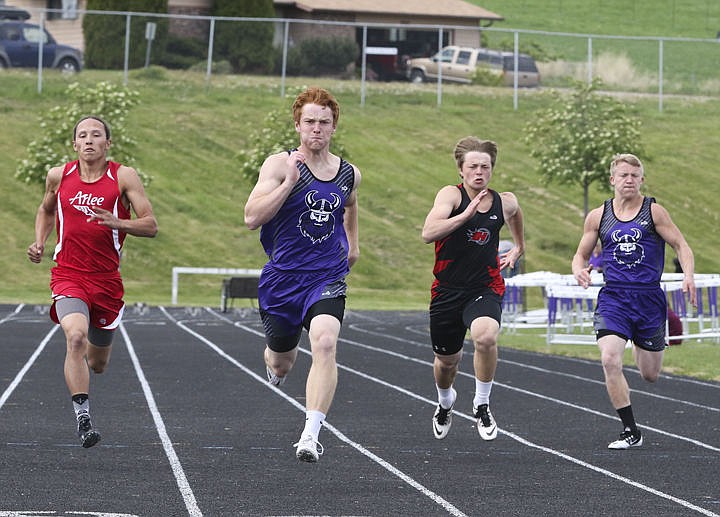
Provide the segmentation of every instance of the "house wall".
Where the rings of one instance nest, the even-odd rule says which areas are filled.
[[[60,43],[84,50],[84,40],[82,30],[82,14],[78,14],[78,18],[74,19],[64,19],[46,20],[45,25],[48,32]],[[36,24],[40,24],[40,10],[47,8],[47,0],[12,0],[13,7],[24,9],[31,13],[31,17],[27,22]],[[86,0],[77,0],[77,9],[86,9]]]

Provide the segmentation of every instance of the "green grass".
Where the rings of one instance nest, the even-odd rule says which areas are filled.
[[[288,80],[287,87],[319,83],[335,93],[342,106],[339,128],[353,161],[364,174],[360,194],[361,258],[349,278],[349,309],[427,309],[434,249],[420,240],[420,229],[439,187],[458,180],[451,154],[456,140],[470,134],[496,140],[501,148],[492,186],[517,193],[525,214],[527,247],[526,269],[567,273],[582,227],[582,194],[579,188],[540,184],[537,164],[522,141],[524,124],[550,102],[540,91],[521,91],[516,112],[510,89],[444,85],[442,107],[437,108],[435,87],[396,83],[367,85],[366,105],[361,108],[358,82],[303,78]],[[130,87],[141,91],[141,105],[132,111],[127,124],[137,142],[137,164],[155,179],[148,189],[161,228],[157,239],[127,238],[123,266],[128,303],[170,304],[172,266],[260,268],[265,261],[257,235],[243,227],[243,205],[252,186],[242,179],[235,156],[270,109],[289,109],[290,101],[281,98],[278,78],[215,76],[208,86],[202,73],[168,73],[165,79],[136,72],[130,74]],[[694,249],[698,272],[720,272],[717,162],[720,158],[716,135],[720,111],[720,98],[667,97],[661,114],[656,97],[637,95],[624,98],[642,122],[642,140],[651,157],[647,164],[647,191],[666,206]],[[22,184],[11,177],[29,142],[39,130],[38,117],[45,109],[64,103],[63,90],[70,79],[92,84],[103,79],[122,83],[122,72],[86,71],[71,79],[47,71],[42,95],[37,95],[37,77],[31,71],[0,72],[0,116],[5,128],[0,144],[0,222],[2,226],[0,303],[48,303],[49,256],[39,267],[25,259],[25,249],[33,238],[33,221],[43,188]],[[606,34],[713,38],[720,27],[720,4],[712,0],[547,0],[476,0],[478,4],[507,17],[498,27]],[[687,77],[697,82],[718,80],[718,46],[710,43],[699,55],[690,44],[667,44],[668,81],[682,83],[678,90],[692,92]],[[720,381],[720,344],[691,341],[666,351],[665,370]],[[546,345],[543,331],[503,334],[502,345],[598,359],[596,346]],[[185,276],[181,278],[179,302],[184,305],[219,305],[221,278],[213,276]],[[657,68],[657,46],[639,42],[629,45],[632,65],[640,76]],[[569,60],[585,60],[586,41],[551,37],[543,44]],[[590,206],[598,206],[608,193],[592,186]],[[597,40],[593,49],[601,52],[606,44]],[[543,303],[538,295],[530,300],[533,307]],[[490,37],[507,39],[507,35],[492,33]]]
[[[656,40],[607,39],[600,36],[631,36],[637,38],[685,38],[715,40],[708,42],[665,41],[663,49],[663,89],[665,93],[716,94],[720,93],[720,40],[715,39],[720,27],[720,2],[711,0],[470,0],[474,3],[504,16],[506,20],[495,24],[486,33],[491,47],[512,43],[512,35],[501,30],[514,29],[593,35],[593,70],[613,90],[657,92],[659,45]],[[535,44],[566,65],[560,67],[558,63],[540,63],[543,83],[547,85],[566,85],[568,80],[565,76],[573,66],[587,62],[588,38],[520,33],[519,38],[521,45]],[[579,73],[577,78],[584,79],[587,73]]]

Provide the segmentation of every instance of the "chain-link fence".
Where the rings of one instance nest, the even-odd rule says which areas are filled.
[[[267,18],[237,18],[191,15],[77,10],[75,28],[81,38],[87,68],[114,69],[122,71],[124,84],[129,82],[129,70],[152,65],[193,70],[204,75],[209,84],[216,74],[238,73],[277,76],[281,95],[285,95],[285,80],[291,76],[343,78],[360,82],[360,103],[365,104],[368,93],[367,84],[372,81],[409,81],[409,58],[431,57],[444,46],[483,47],[511,52],[509,71],[518,76],[521,53],[531,56],[537,65],[540,88],[564,88],[600,77],[606,90],[655,95],[661,112],[666,95],[720,96],[720,39],[609,36],[461,26],[370,24],[325,20]],[[437,104],[442,104],[444,82],[454,78],[444,62],[437,78],[424,77],[432,86],[407,85],[408,88],[435,88]],[[62,14],[58,9],[34,10],[32,21],[52,30],[52,21]],[[514,91],[513,102],[517,110],[522,83],[510,80],[504,83]],[[43,42],[41,38],[38,53],[38,90],[42,91]],[[97,22],[103,27],[98,40],[84,29]],[[468,88],[477,87],[477,75],[468,80]],[[119,37],[108,37],[112,29]]]

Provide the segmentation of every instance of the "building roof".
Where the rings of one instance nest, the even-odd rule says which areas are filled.
[[[314,12],[318,11],[329,12],[402,15],[481,19],[486,20],[499,21],[504,19],[502,16],[462,0],[385,0],[381,1],[369,0],[273,0],[276,6],[282,5],[291,6],[307,12]]]

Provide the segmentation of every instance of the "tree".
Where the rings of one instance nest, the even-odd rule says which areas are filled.
[[[630,114],[627,105],[608,96],[596,93],[602,82],[596,79],[590,84],[578,84],[569,99],[555,92],[558,106],[550,108],[526,125],[525,142],[532,146],[531,156],[538,159],[541,165],[538,170],[545,184],[556,181],[562,184],[577,184],[583,187],[584,213],[588,213],[588,198],[589,186],[596,181],[600,181],[602,187],[608,189],[609,164],[616,153],[633,153],[642,158],[644,153],[640,140],[640,120]]]
[[[126,17],[115,14],[101,15],[94,14],[83,17],[83,31],[85,42],[85,54],[84,59],[86,67],[100,69],[124,69]],[[164,49],[168,28],[168,18],[131,16],[129,56],[129,68],[141,68],[145,62],[148,41],[145,37],[147,21],[158,24],[152,48],[159,52]],[[168,0],[88,0],[87,10],[131,12],[151,12],[168,14]]]
[[[248,22],[226,21],[221,20],[216,23],[215,43],[218,57],[229,61],[234,72],[266,73],[273,70],[273,59],[272,45],[274,33],[274,24],[270,22]],[[241,17],[274,18],[273,0],[215,0],[213,8],[213,15],[220,17]]]

